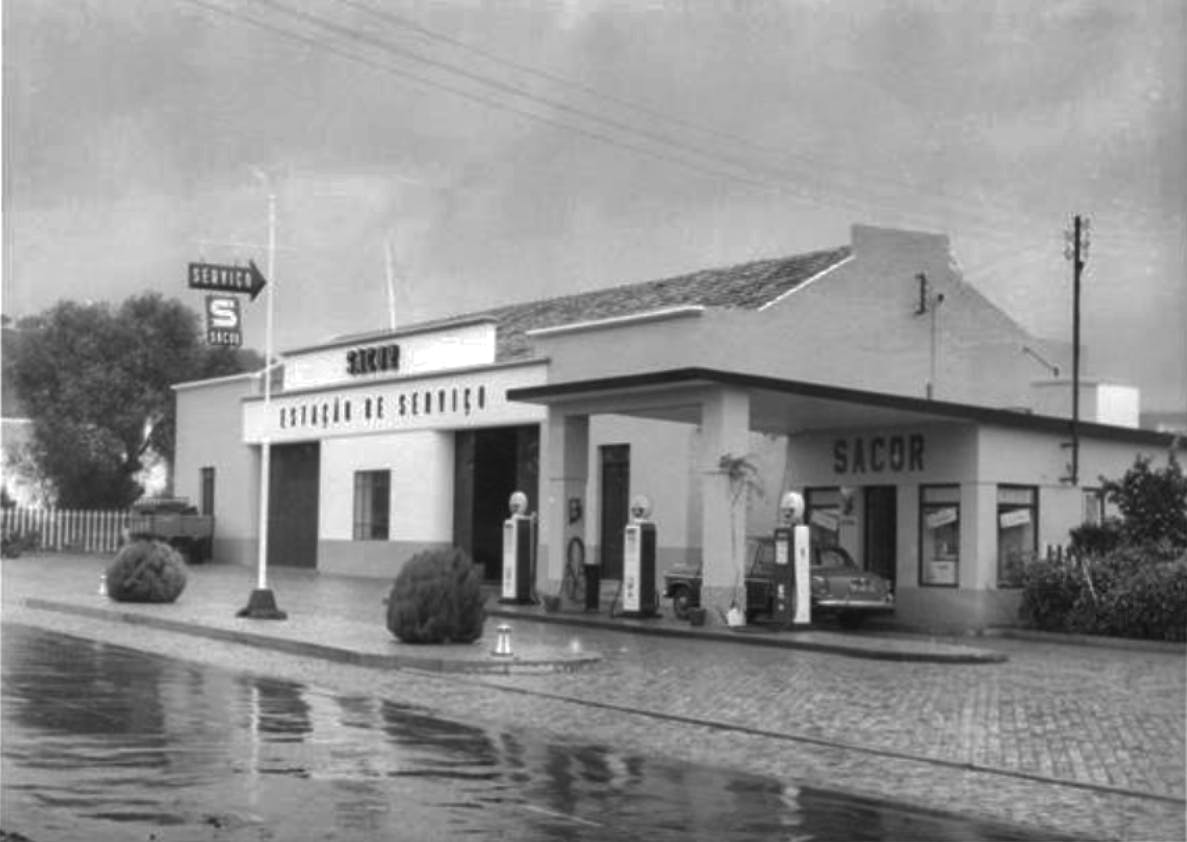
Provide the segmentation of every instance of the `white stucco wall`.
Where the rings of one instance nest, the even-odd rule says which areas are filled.
[[[1137,428],[1140,420],[1140,392],[1136,387],[1093,381],[1081,381],[1079,391],[1079,416],[1081,421]],[[1064,418],[1072,418],[1072,382],[1070,378],[1032,382],[1031,391],[1033,396],[1029,404],[1035,413]]]
[[[452,546],[453,527],[454,434],[450,431],[419,431],[397,434],[331,438],[321,442],[318,568],[321,572],[394,578],[407,560],[419,551]],[[353,540],[354,475],[356,471],[390,470],[389,535],[387,540]]]
[[[255,393],[256,380],[249,375],[208,381],[197,384],[183,384],[175,388],[177,406],[176,447],[174,465],[174,494],[188,498],[195,506],[201,503],[201,468],[215,468],[215,525],[212,561],[255,565],[259,518],[259,449],[245,444],[242,437],[241,418],[243,398]]]
[[[761,311],[706,309],[698,315],[676,315],[641,326],[617,321],[573,332],[551,331],[534,339],[539,356],[550,358],[550,381],[559,382],[697,366],[920,397],[925,396],[931,374],[932,314],[917,315],[920,273],[926,275],[931,292],[945,296],[942,303],[934,307],[936,339],[934,398],[994,407],[1028,406],[1037,363],[1021,350],[1027,346],[1062,365],[1062,348],[1036,340],[962,278],[943,235],[854,226],[853,255]]]
[[[657,551],[663,564],[685,558],[690,515],[688,503],[690,442],[696,428],[690,425],[639,419],[616,415],[597,415],[590,418],[589,491],[587,503],[587,551],[600,552],[601,506],[600,447],[605,445],[630,444],[630,499],[639,494],[647,495],[653,503],[652,519],[657,525]]]
[[[452,513],[454,437],[452,432],[422,431],[400,434],[328,439],[322,443],[320,475],[321,495],[319,535],[322,540],[351,541],[353,528],[354,476],[356,471],[389,470],[391,474],[390,541],[418,542],[450,541],[452,537]]]

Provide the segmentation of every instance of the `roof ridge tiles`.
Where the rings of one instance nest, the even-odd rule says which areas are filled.
[[[646,281],[629,283],[505,305],[468,314],[472,316],[486,315],[498,323],[498,359],[523,357],[530,352],[526,331],[569,323],[619,317],[672,307],[693,305],[739,309],[756,309],[778,298],[851,254],[851,247],[846,245],[789,256],[758,259],[731,266],[707,269]]]
[[[527,331],[573,323],[614,318],[681,306],[695,306],[755,310],[779,298],[852,254],[852,246],[844,245],[788,256],[758,259],[723,267],[705,269],[644,281],[638,281],[484,308],[440,319],[427,320],[416,325],[421,329],[482,318],[495,320],[497,328],[497,360],[521,359],[531,353]],[[359,338],[379,338],[380,332],[355,335]]]

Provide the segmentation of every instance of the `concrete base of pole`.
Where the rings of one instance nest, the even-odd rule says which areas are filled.
[[[280,620],[287,619],[287,613],[278,609],[273,593],[270,589],[256,589],[252,592],[247,606],[236,613],[236,617],[255,619],[269,619]]]

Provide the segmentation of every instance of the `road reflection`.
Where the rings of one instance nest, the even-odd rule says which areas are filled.
[[[6,623],[3,628],[2,830],[42,842],[55,839],[353,839],[510,838],[526,840],[608,839],[739,840],[1028,839],[1014,829],[919,814],[822,790],[787,787],[772,779],[651,758],[632,752],[450,721],[421,708],[364,696],[333,694],[294,682],[233,673]]]

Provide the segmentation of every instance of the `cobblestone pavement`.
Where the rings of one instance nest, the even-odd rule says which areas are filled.
[[[93,586],[101,560],[34,565],[34,560],[5,561],[0,573],[5,619],[258,672],[276,672],[335,692],[368,693],[437,710],[443,715],[505,728],[533,728],[567,739],[767,774],[792,784],[808,784],[1098,839],[1184,839],[1184,769],[1187,662],[1182,649],[1143,651],[986,638],[976,642],[1009,655],[1004,663],[961,665],[861,660],[818,653],[652,636],[513,620],[515,637],[601,651],[602,665],[576,673],[483,677],[380,671],[202,640],[99,620],[31,610],[19,602],[33,592],[50,597],[45,587],[70,569],[80,582],[64,589]],[[285,580],[281,607],[304,610],[315,604],[324,617],[356,615],[362,599],[377,599],[386,588],[330,576]]]

